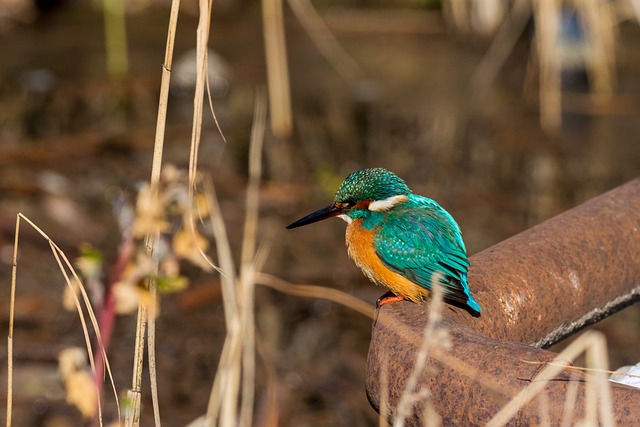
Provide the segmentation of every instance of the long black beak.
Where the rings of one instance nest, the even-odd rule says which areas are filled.
[[[343,212],[343,209],[336,205],[332,204],[314,212],[302,218],[287,226],[286,225],[286,229],[290,229],[306,225],[339,215]]]

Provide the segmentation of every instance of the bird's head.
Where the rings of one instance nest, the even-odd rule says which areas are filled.
[[[290,229],[316,222],[330,217],[339,216],[349,223],[354,219],[367,217],[375,212],[381,213],[390,210],[395,206],[406,201],[411,191],[401,178],[385,169],[381,168],[369,168],[350,174],[342,183],[336,193],[332,204],[310,214],[285,227]]]

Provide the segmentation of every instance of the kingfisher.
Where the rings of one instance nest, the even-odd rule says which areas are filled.
[[[429,300],[434,279],[443,287],[445,299],[470,310],[473,315],[479,315],[482,309],[471,294],[467,281],[469,262],[460,229],[453,217],[434,200],[413,193],[401,178],[384,168],[369,168],[349,174],[335,193],[333,203],[294,222],[285,228],[291,229],[332,217],[339,217],[347,222],[346,235],[346,245],[349,256],[370,280],[376,284],[386,286],[394,294],[378,300],[378,307],[390,302],[405,300],[419,302]]]

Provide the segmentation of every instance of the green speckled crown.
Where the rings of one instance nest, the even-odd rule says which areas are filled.
[[[337,191],[333,202],[340,203],[346,202],[349,198],[355,201],[372,200],[384,200],[390,197],[400,195],[406,195],[412,193],[403,180],[393,173],[383,168],[369,168],[350,174],[343,182]]]

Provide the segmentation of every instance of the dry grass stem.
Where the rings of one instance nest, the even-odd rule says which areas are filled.
[[[574,411],[577,398],[579,382],[576,374],[572,372],[570,377],[564,404],[563,413],[561,423],[561,427],[570,427],[572,422],[572,418]]]
[[[560,59],[555,50],[560,36],[560,0],[540,0],[534,3],[534,18],[539,27],[536,33],[536,42],[537,54],[540,65],[540,102],[541,126],[548,131],[555,131],[560,127],[561,121],[561,68]]]
[[[291,135],[293,126],[289,77],[285,36],[282,0],[262,0],[263,20],[268,88],[271,123],[271,129],[276,136],[285,138]]]
[[[417,354],[414,367],[406,381],[405,388],[398,401],[395,416],[394,427],[404,427],[406,418],[410,416],[416,403],[426,400],[430,400],[430,394],[428,389],[424,389],[416,390],[417,384],[425,369],[428,359],[430,349],[438,346],[446,348],[448,339],[445,331],[439,328],[444,300],[444,291],[438,279],[438,273],[436,273],[432,279],[432,295],[428,315],[428,322],[423,332],[422,343]]]
[[[603,334],[595,331],[587,331],[579,337],[564,350],[549,364],[536,375],[528,386],[523,389],[489,421],[488,426],[502,426],[509,422],[523,406],[541,393],[548,383],[554,379],[564,368],[563,360],[573,360],[583,352],[587,352],[589,363],[594,364],[596,368],[606,370],[607,358],[602,356],[607,352]],[[590,413],[589,402],[593,403],[593,407],[598,409],[602,426],[612,426],[610,390],[605,372],[600,376],[589,375],[586,380],[590,383],[587,387],[587,421],[594,417],[593,421],[597,424],[597,415]],[[597,400],[599,404],[595,404]]]
[[[22,219],[41,235],[49,244],[55,259],[68,287],[72,290],[71,294],[82,328],[91,369],[95,377],[97,371],[93,354],[93,348],[85,315],[85,311],[96,337],[98,347],[102,355],[107,374],[111,385],[118,411],[118,418],[120,418],[120,410],[117,393],[111,370],[110,364],[103,343],[96,316],[92,308],[90,300],[85,288],[71,263],[63,252],[47,234],[23,214],[18,213],[16,223],[14,254],[12,270],[11,299],[9,334],[9,345],[8,380],[7,427],[11,425],[11,418],[13,363],[12,359],[13,353],[13,335],[15,295],[17,279],[17,261],[20,225]],[[99,424],[102,425],[102,408],[100,390],[97,384],[95,389]],[[80,292],[82,302],[78,297],[76,289]]]
[[[207,73],[206,79],[207,99],[208,97],[209,108],[213,119],[219,134],[225,144],[227,141],[219,122],[213,105],[213,98],[211,94],[211,88],[209,80],[209,74]]]
[[[226,307],[236,307],[236,302],[234,273],[235,271],[235,266],[227,233],[226,228],[218,200],[216,194],[214,184],[212,179],[206,179],[204,182],[204,192],[209,212],[210,224],[215,240],[219,266],[210,263],[218,272],[221,276],[222,294],[226,325],[230,325],[232,321],[232,312]]]
[[[243,339],[242,366],[242,395],[239,425],[250,427],[253,423],[253,409],[255,397],[255,324],[254,312],[255,308],[254,300],[255,290],[255,272],[261,269],[266,256],[266,251],[262,251],[258,261],[256,257],[256,244],[258,229],[260,183],[262,172],[262,156],[266,123],[266,98],[263,90],[257,90],[256,95],[254,117],[250,141],[249,158],[249,181],[246,199],[246,212],[241,253],[240,278],[241,306],[242,324],[244,328],[242,335]]]
[[[589,39],[589,57],[587,68],[593,91],[597,96],[611,96],[615,85],[615,50],[614,21],[612,7],[608,2],[589,0],[575,0],[576,6],[584,23]]]
[[[636,378],[640,378],[640,375],[636,375],[625,372],[615,371],[597,368],[593,368],[577,366],[560,363],[554,362],[548,362],[530,361],[522,360],[522,363],[535,364],[556,365],[562,367],[563,369],[584,372],[602,372],[608,375],[618,375],[632,377]]]
[[[350,83],[363,78],[364,72],[353,58],[344,48],[336,38],[309,0],[288,0],[289,5],[299,21],[319,50],[338,73],[345,81]]]
[[[271,275],[264,273],[256,273],[255,279],[257,283],[288,294],[302,297],[324,299],[344,306],[354,310],[374,320],[375,312],[375,308],[371,305],[347,293],[334,289],[322,286],[302,284],[292,284],[286,281]]]
[[[487,52],[473,74],[470,81],[470,85],[475,91],[483,93],[487,87],[493,83],[500,69],[505,62],[525,28],[531,15],[531,2],[528,0],[518,0],[514,2],[510,12],[500,29],[494,38]],[[446,3],[453,5],[459,3],[454,1]]]
[[[10,304],[9,325],[7,341],[7,389],[6,426],[10,427],[12,422],[13,394],[13,337],[15,313],[15,297],[17,274],[17,263],[20,223],[20,218],[19,214],[16,218],[16,222],[14,238],[14,246],[12,262],[11,281]]]
[[[209,400],[205,425],[213,425],[217,421],[220,426],[249,426],[253,424],[253,409],[255,398],[255,335],[254,300],[255,274],[261,269],[266,257],[266,251],[261,249],[256,252],[256,243],[258,227],[259,187],[262,168],[262,152],[266,122],[266,99],[262,92],[258,91],[256,96],[254,118],[250,144],[249,167],[249,187],[247,193],[247,212],[245,220],[240,269],[239,275],[236,274],[225,226],[213,188],[213,184],[209,183],[210,192],[206,191],[213,229],[220,259],[224,309],[227,322],[227,334]],[[238,403],[240,410],[238,415]]]
[[[172,0],[165,53],[164,64],[163,62],[158,110],[156,126],[154,147],[152,165],[151,182],[158,183],[160,179],[164,144],[169,93],[175,37],[177,26],[178,15],[180,4],[180,0]]]
[[[157,298],[157,288],[155,280],[152,278],[147,282],[151,298],[150,310],[143,303],[138,306],[132,380],[132,387],[127,394],[129,405],[125,421],[125,426],[138,426],[140,422],[142,373],[145,343],[145,331],[148,335],[148,350],[149,370],[155,426],[161,426],[159,408],[155,350],[155,310]],[[163,62],[158,111],[150,181],[152,192],[156,194],[161,175],[163,151],[172,63],[180,0],[172,0],[165,53],[164,64]],[[145,240],[145,246],[148,254],[152,255],[158,233],[150,233]]]
[[[549,417],[549,402],[548,395],[544,389],[538,396],[538,407],[539,419],[541,420],[540,424],[543,426],[552,426]]]

